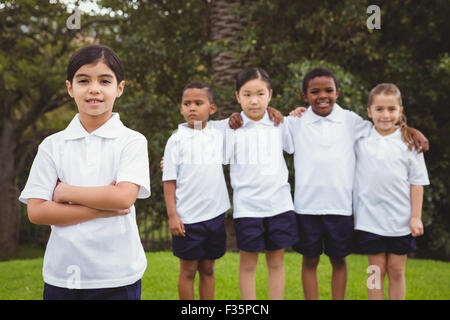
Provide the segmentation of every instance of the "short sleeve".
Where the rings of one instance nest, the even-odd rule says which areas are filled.
[[[354,134],[355,140],[357,140],[361,138],[368,137],[370,133],[373,126],[372,122],[367,120],[365,120],[360,116],[354,112],[350,112],[351,115],[352,113],[354,124]]]
[[[171,136],[168,141],[165,148],[164,155],[163,172],[162,177],[162,181],[177,180],[178,175],[179,153],[177,140],[175,136]]]
[[[122,182],[129,182],[134,183],[140,186],[137,198],[142,199],[148,198],[151,194],[150,185],[150,180],[149,163],[147,147],[147,141],[144,136],[139,134],[140,135],[131,139],[121,153],[120,161],[117,176],[117,183]]]
[[[26,185],[20,195],[19,200],[27,205],[28,199],[33,198],[43,199],[49,201],[51,201],[53,197],[53,192],[57,182],[58,178],[56,167],[54,161],[49,152],[44,149],[41,144],[38,149],[37,154],[33,162]]]
[[[284,117],[284,122],[280,124],[280,128],[282,133],[282,137],[283,149],[286,153],[293,154],[294,152],[294,145],[292,136],[288,126],[290,124],[286,123],[288,122],[287,118],[289,117]]]
[[[408,151],[409,155],[408,164],[408,181],[410,185],[429,185],[429,180],[427,170],[424,159],[423,153],[418,153],[414,150],[415,151]]]
[[[224,134],[227,129],[230,129],[229,124],[229,118],[225,118],[227,119],[219,120],[212,120],[208,121],[208,124],[214,129],[219,130]]]

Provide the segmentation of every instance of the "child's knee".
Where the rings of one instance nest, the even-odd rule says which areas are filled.
[[[199,265],[199,272],[200,276],[203,276],[210,277],[214,276],[214,263],[202,263],[202,261]]]
[[[189,262],[190,263],[188,263],[185,262],[180,265],[180,278],[193,281],[195,278],[198,266],[198,264]]]
[[[387,269],[387,271],[390,281],[399,281],[405,278],[405,270],[402,266],[398,266],[393,264],[388,264]]]
[[[330,261],[333,268],[339,269],[346,268],[346,260],[345,258],[335,259],[330,258]]]
[[[267,264],[269,270],[273,271],[280,270],[284,268],[284,256],[282,255],[278,255],[274,256],[267,256],[266,260]]]
[[[303,256],[303,263],[302,261],[303,267],[310,269],[316,269],[319,263],[320,259],[320,257],[307,257]]]

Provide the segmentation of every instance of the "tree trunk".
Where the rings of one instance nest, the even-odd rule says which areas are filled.
[[[18,201],[19,191],[16,185],[15,164],[15,156],[16,140],[14,127],[11,122],[5,121],[1,130],[0,143],[0,164],[1,168],[0,173],[0,253],[0,259],[5,259],[10,257],[17,253],[19,236],[20,212],[20,206]]]
[[[220,43],[221,44],[225,43],[227,50],[221,52],[212,56],[211,61],[212,72],[215,85],[227,91],[227,97],[218,102],[219,109],[216,116],[220,119],[227,117],[235,110],[235,99],[233,93],[232,95],[236,76],[243,67],[237,61],[235,55],[231,50],[232,46],[237,45],[238,41],[237,37],[242,28],[243,21],[231,11],[239,5],[239,1],[231,0],[212,0],[209,15],[209,23],[210,29],[209,36],[211,41]]]

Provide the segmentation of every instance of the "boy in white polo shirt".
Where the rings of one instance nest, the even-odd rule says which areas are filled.
[[[40,145],[32,166],[28,180],[19,200],[26,204],[30,221],[37,224],[51,225],[52,229],[45,253],[43,266],[44,290],[44,299],[141,299],[141,278],[147,266],[145,254],[139,238],[134,205],[136,198],[146,198],[150,196],[149,170],[146,139],[143,135],[124,126],[117,113],[112,112],[115,99],[122,94],[124,86],[122,66],[119,59],[111,49],[105,46],[93,45],[78,50],[71,58],[68,66],[66,83],[69,94],[73,97],[79,111],[67,128],[46,138]]]
[[[225,212],[230,208],[230,204],[222,167],[223,159],[223,143],[224,127],[229,120],[208,122],[209,116],[216,111],[216,106],[213,102],[213,92],[207,85],[195,82],[189,84],[183,89],[182,100],[180,111],[187,122],[179,125],[178,129],[169,139],[165,148],[163,172],[164,192],[172,240],[173,253],[180,259],[180,273],[178,287],[180,299],[194,299],[194,279],[198,269],[200,277],[199,288],[200,299],[213,299],[215,283],[214,272],[214,261],[224,255],[226,250],[226,235],[224,219]]]

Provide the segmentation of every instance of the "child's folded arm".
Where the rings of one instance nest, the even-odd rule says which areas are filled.
[[[70,202],[92,208],[111,210],[118,210],[130,208],[136,200],[140,186],[130,182],[120,182],[119,184],[115,185],[92,187],[84,187],[74,186],[60,182],[55,189],[53,197],[54,201],[59,202]]]
[[[72,225],[94,219],[110,217],[120,215],[124,215],[129,213],[128,209],[124,210],[108,211],[95,209],[80,205],[76,205],[51,201],[36,198],[28,199],[27,210],[30,222],[35,224],[46,225],[65,226]]]

